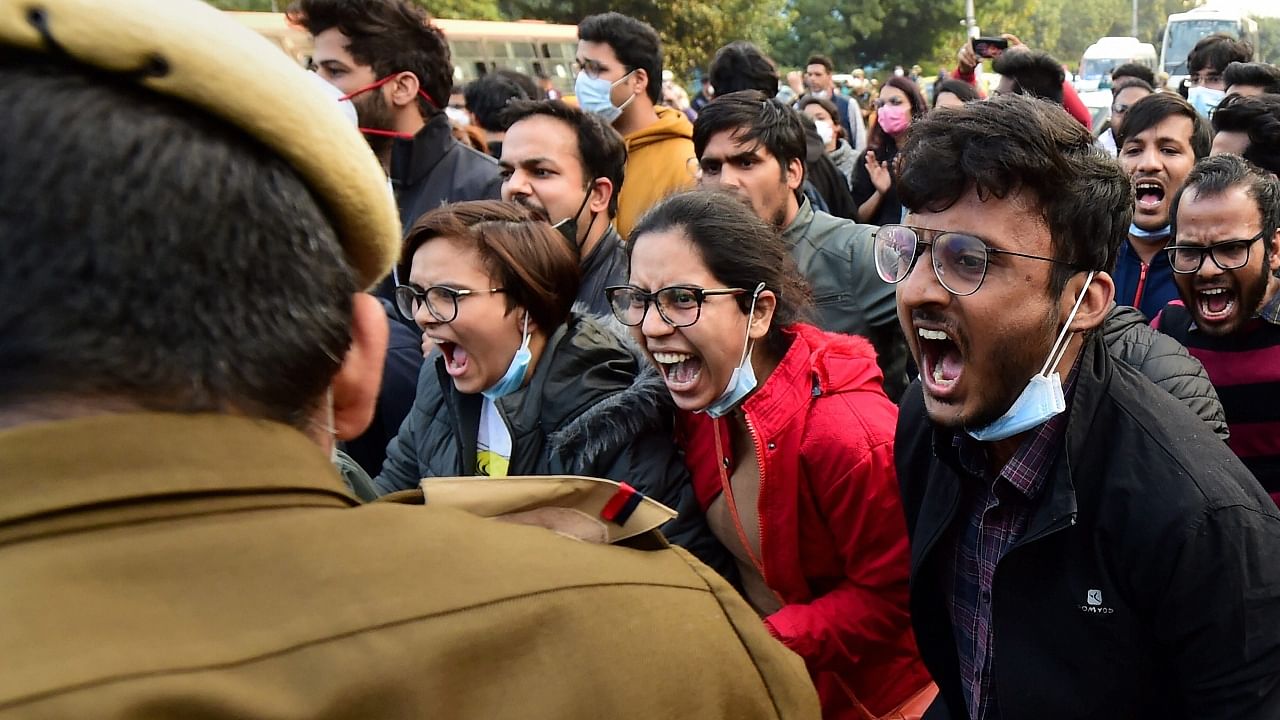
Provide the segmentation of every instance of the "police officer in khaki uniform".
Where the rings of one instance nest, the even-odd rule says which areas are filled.
[[[814,718],[817,702],[800,660],[776,643],[730,587],[679,549],[639,550],[567,539],[545,529],[503,523],[435,505],[360,504],[346,490],[327,457],[336,439],[357,435],[371,414],[388,328],[380,305],[361,292],[389,271],[399,244],[399,221],[377,161],[334,104],[278,49],[197,0],[34,0],[0,3],[0,480],[0,717],[402,718]],[[607,512],[582,505],[606,524],[625,524],[632,503],[620,495]]]

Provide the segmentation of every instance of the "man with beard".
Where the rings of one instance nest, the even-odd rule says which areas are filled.
[[[875,347],[887,394],[895,401],[905,386],[906,347],[895,319],[893,289],[876,276],[871,244],[873,228],[817,210],[798,192],[805,176],[806,136],[799,112],[759,91],[749,90],[718,96],[701,112],[694,126],[694,146],[701,169],[700,185],[723,188],[741,196],[759,216],[781,230],[792,254],[813,290],[816,322],[823,330],[866,336]]]
[[[914,127],[900,156],[899,192],[909,213],[902,225],[885,225],[876,234],[877,265],[886,280],[897,283],[898,313],[922,376],[903,396],[894,452],[912,548],[911,613],[919,649],[940,691],[930,718],[1274,718],[1280,715],[1280,549],[1280,513],[1247,470],[1187,407],[1108,354],[1099,330],[1112,303],[1113,285],[1107,272],[1128,226],[1132,192],[1120,168],[1092,147],[1092,135],[1057,106],[1018,96],[1001,97],[928,116]]]
[[[621,136],[600,118],[559,101],[513,102],[502,117],[508,128],[501,156],[502,198],[540,210],[575,249],[583,270],[577,300],[597,315],[612,316],[604,288],[624,281],[627,263],[621,238],[614,227],[618,193],[623,183],[626,153]]]
[[[1120,248],[1114,271],[1116,301],[1120,304],[1135,307],[1150,318],[1178,295],[1167,257],[1162,251],[1169,239],[1169,204],[1197,160],[1209,154],[1212,140],[1207,124],[1190,104],[1175,94],[1157,93],[1138,100],[1129,108],[1122,127],[1117,128],[1116,138],[1121,166],[1131,179],[1135,193],[1131,224]]]
[[[423,213],[448,202],[499,198],[500,177],[495,159],[455,141],[445,112],[452,85],[452,63],[446,39],[419,4],[404,0],[297,0],[287,11],[290,22],[303,26],[314,36],[313,63],[318,74],[345,92],[355,104],[362,129],[392,178],[404,231]],[[385,290],[390,298],[391,285],[384,282]]]
[[[1280,180],[1232,153],[1210,157],[1197,165],[1173,201],[1173,243],[1167,248],[1181,300],[1168,304],[1155,321],[1157,328],[1181,341],[1204,365],[1223,403],[1231,435],[1230,446],[1276,501],[1280,503],[1280,295],[1276,273],[1280,268]]]

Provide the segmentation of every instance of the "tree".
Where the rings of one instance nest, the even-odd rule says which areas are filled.
[[[487,20],[499,20],[504,19],[495,0],[415,0],[427,9],[433,17]],[[293,0],[205,0],[218,9],[229,10],[277,12],[284,11]]]
[[[829,55],[840,69],[889,64],[903,64],[916,59],[927,57],[935,50],[940,37],[957,29],[963,17],[963,0],[834,0],[786,0],[784,27],[771,37],[771,44],[779,61],[792,66],[802,66],[810,53],[818,52]]]
[[[704,70],[717,49],[733,40],[748,40],[756,43],[766,50],[769,32],[781,24],[781,0],[583,0],[500,0],[500,7],[507,16],[513,18],[528,18],[576,25],[583,17],[612,10],[648,22],[658,33],[663,43],[665,65],[678,75],[687,76],[696,69]]]

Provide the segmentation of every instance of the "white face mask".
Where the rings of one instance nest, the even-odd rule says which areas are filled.
[[[818,134],[822,140],[824,145],[829,145],[834,138],[834,127],[832,123],[827,121],[819,120],[815,122]]]
[[[449,106],[445,108],[445,114],[450,120],[464,127],[470,125],[470,115],[466,110]]]
[[[1066,352],[1070,335],[1068,330],[1077,313],[1095,273],[1090,272],[1077,300],[1055,342],[1041,371],[1030,379],[1023,391],[1010,407],[1002,416],[984,427],[965,430],[974,439],[984,442],[991,442],[1009,438],[1041,425],[1065,410],[1066,406],[1061,380],[1057,368]]]
[[[1220,90],[1197,86],[1188,89],[1188,102],[1199,112],[1201,116],[1207,119],[1212,111],[1226,96],[1225,90]]]

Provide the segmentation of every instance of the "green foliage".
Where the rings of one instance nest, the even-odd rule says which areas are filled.
[[[781,0],[611,0],[500,0],[500,8],[507,17],[537,19],[559,23],[576,24],[586,16],[611,11],[615,11],[644,20],[654,27],[663,41],[665,53],[665,65],[679,76],[686,77],[695,69],[705,70],[709,61],[718,48],[734,40],[749,40],[758,44],[768,52],[767,41],[770,30],[781,24]]]
[[[927,57],[934,51],[941,37],[959,28],[963,15],[963,0],[792,0],[787,0],[784,26],[770,38],[778,61],[787,66],[803,66],[810,53],[822,53],[831,57],[841,72],[855,67],[900,64],[909,65],[917,59]]]
[[[486,20],[499,20],[504,19],[495,0],[415,0],[424,7],[435,17]],[[292,0],[205,0],[218,9],[232,10],[283,12]]]

